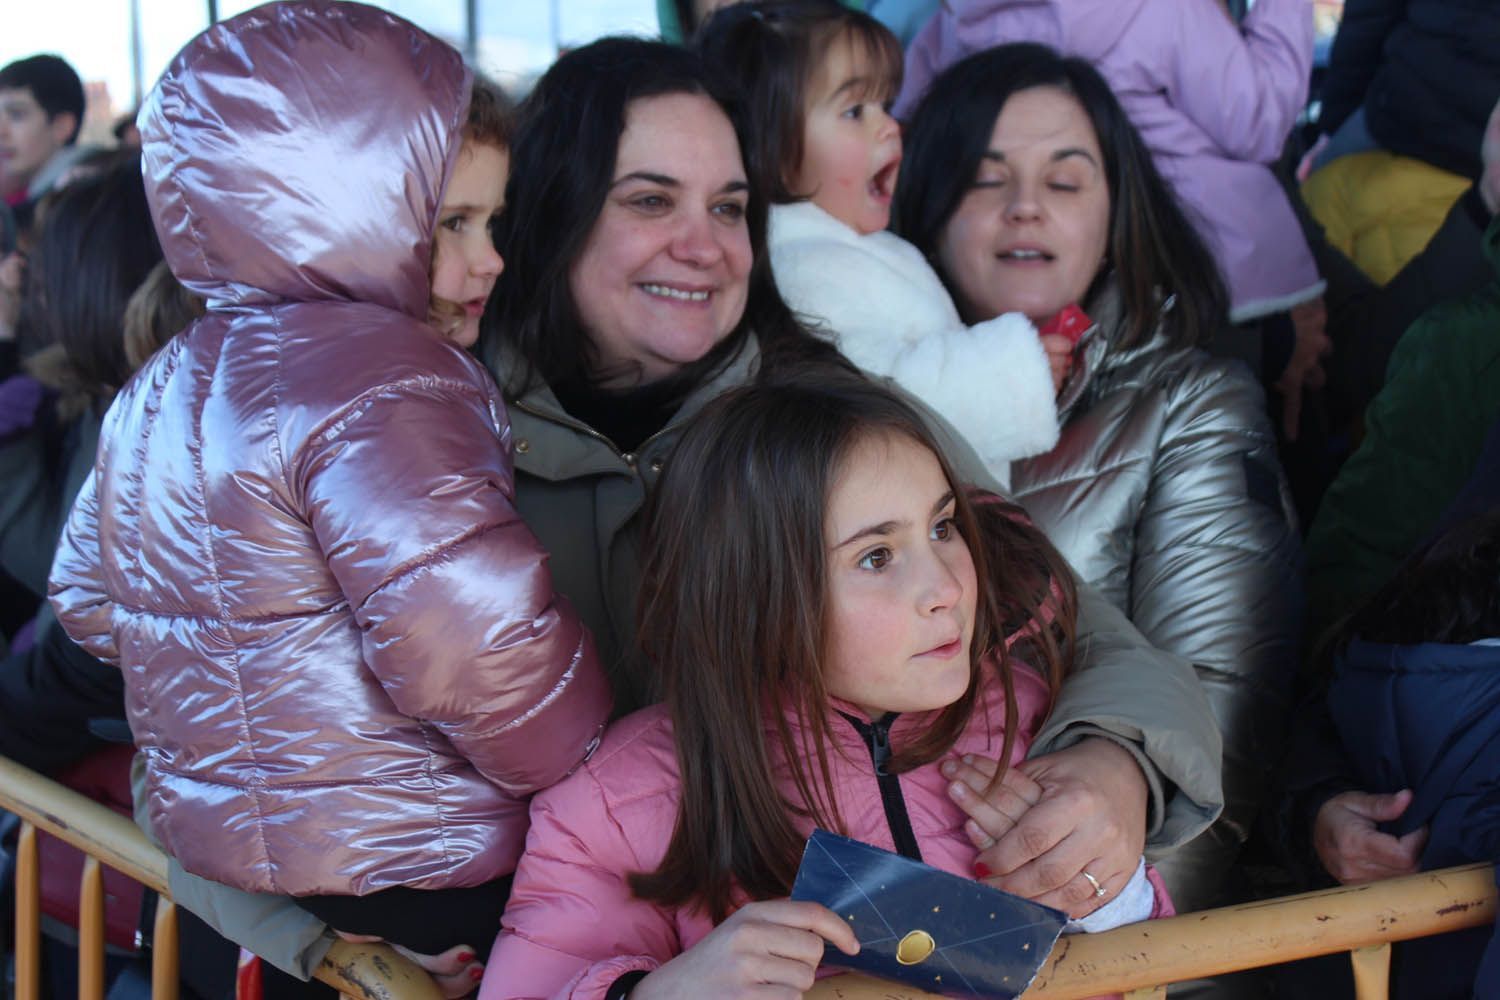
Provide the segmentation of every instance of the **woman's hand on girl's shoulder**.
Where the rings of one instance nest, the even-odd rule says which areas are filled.
[[[1041,801],[1042,787],[1016,767],[1007,768],[998,786],[990,788],[998,766],[997,761],[980,755],[964,754],[960,758],[945,760],[941,766],[941,773],[951,781],[947,790],[950,798],[970,817],[964,824],[965,834],[978,851],[987,851],[1016,826],[1027,811]],[[975,866],[976,877],[988,879],[994,872],[980,859]]]
[[[1037,798],[990,847],[981,850],[976,867],[983,866],[990,873],[981,877],[990,885],[1064,911],[1076,919],[1087,915],[1117,895],[1128,883],[1144,848],[1147,799],[1146,780],[1135,760],[1127,751],[1104,738],[1088,738],[1066,749],[1023,762],[1013,769],[1035,783]]]
[[[812,986],[823,955],[825,939],[847,954],[856,954],[860,946],[851,928],[833,912],[820,904],[782,899],[750,903],[740,909],[691,948],[646,976],[630,993],[631,1000],[671,1000],[711,996],[734,1000],[742,997],[798,999]]]

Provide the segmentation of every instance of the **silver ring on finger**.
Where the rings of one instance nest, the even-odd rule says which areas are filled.
[[[1086,870],[1082,870],[1081,874],[1089,883],[1093,889],[1093,894],[1095,898],[1101,898],[1107,894],[1107,890],[1096,877]]]

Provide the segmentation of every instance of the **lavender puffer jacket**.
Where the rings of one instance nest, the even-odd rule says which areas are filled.
[[[527,830],[527,797],[576,768],[598,737],[609,695],[585,629],[553,590],[545,553],[515,511],[509,428],[498,394],[481,366],[427,327],[428,259],[445,177],[457,155],[471,79],[457,52],[389,14],[355,5],[266,6],[221,24],[189,44],[160,81],[142,115],[145,179],[163,248],[176,276],[210,303],[207,314],[162,349],[122,391],[106,417],[97,458],[63,535],[50,586],[60,621],[89,652],[125,670],[129,719],[148,766],[150,823],[188,871],[247,890],[293,895],[476,885],[514,870]]]

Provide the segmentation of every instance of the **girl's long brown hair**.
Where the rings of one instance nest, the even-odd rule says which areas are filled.
[[[1012,750],[1017,712],[1012,679],[1012,644],[1027,646],[1027,657],[1056,691],[1071,652],[1075,600],[1067,564],[1018,509],[992,496],[977,504],[963,489],[917,411],[891,391],[840,366],[789,366],[749,387],[726,393],[703,411],[678,443],[647,513],[639,630],[645,654],[659,673],[674,728],[683,789],[671,842],[658,870],[630,876],[636,895],[667,905],[701,905],[715,922],[729,915],[737,889],[756,899],[788,894],[804,847],[796,819],[845,832],[833,795],[828,748],[834,745],[822,672],[827,613],[825,511],[842,459],[870,435],[906,437],[933,451],[956,493],[956,523],[972,553],[980,589],[971,654],[974,669],[965,695],[935,715],[916,740],[895,750],[888,769],[897,774],[935,760],[951,747],[969,722],[978,697],[980,663],[992,657],[1006,693],[1002,766]],[[783,761],[793,788],[786,795],[775,776]]]

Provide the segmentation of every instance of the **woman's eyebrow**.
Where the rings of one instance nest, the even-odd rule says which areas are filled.
[[[1079,147],[1067,147],[1056,151],[1051,155],[1050,160],[1056,162],[1072,157],[1077,156],[1084,158],[1093,165],[1097,166],[1096,158],[1086,149]]]
[[[678,188],[682,186],[679,180],[668,175],[645,171],[634,171],[617,178],[611,185],[611,189],[627,182],[636,180],[671,188]],[[750,190],[747,180],[737,179],[728,182],[720,188],[718,193],[736,193]]]
[[[612,188],[628,181],[637,180],[668,187],[681,187],[681,182],[672,176],[647,171],[633,171],[618,178],[611,184]]]
[[[1097,160],[1089,151],[1081,147],[1065,147],[1052,153],[1048,160],[1055,162],[1075,156],[1081,156],[1097,167]],[[1002,150],[986,149],[982,155],[982,159],[1001,163],[1006,162],[1006,155]]]

